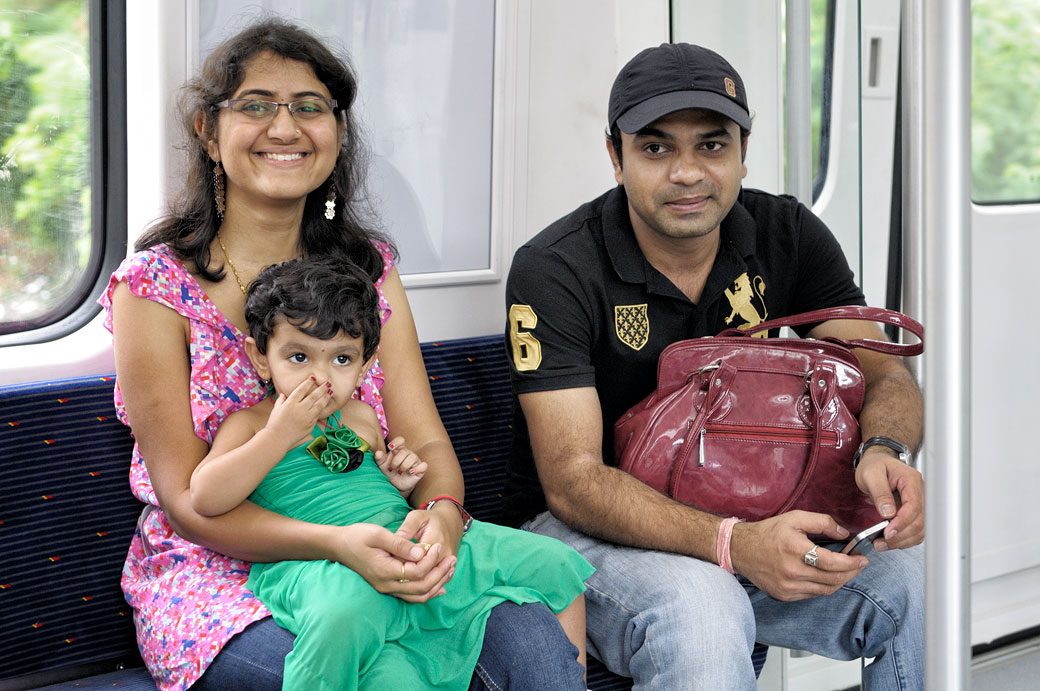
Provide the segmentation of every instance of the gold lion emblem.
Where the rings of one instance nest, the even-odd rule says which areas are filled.
[[[647,304],[615,306],[615,330],[620,341],[634,350],[639,350],[647,344],[649,333],[649,325],[647,309]]]
[[[735,318],[739,317],[749,326],[758,325],[767,319],[768,313],[764,300],[765,282],[760,275],[754,278],[754,288],[746,272],[735,280],[732,289],[727,288],[724,292],[731,306],[731,313],[724,320],[727,325],[731,325]],[[757,297],[762,307],[761,316],[752,301]],[[769,332],[764,331],[754,336],[763,338],[767,336]]]

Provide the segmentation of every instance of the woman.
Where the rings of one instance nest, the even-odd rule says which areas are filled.
[[[378,591],[415,603],[437,596],[448,582],[463,529],[463,516],[451,501],[438,501],[428,510],[412,510],[396,534],[374,525],[324,526],[287,519],[248,503],[218,517],[201,517],[190,508],[189,481],[220,423],[228,414],[258,402],[267,392],[243,352],[245,288],[263,267],[299,256],[331,255],[351,260],[371,277],[381,295],[383,334],[378,360],[357,395],[377,411],[386,434],[405,437],[429,468],[410,498],[412,507],[444,494],[462,500],[462,474],[431,397],[414,325],[390,245],[365,225],[358,207],[362,187],[361,146],[352,110],[357,85],[352,71],[308,33],[281,20],[266,20],[241,32],[216,49],[186,91],[181,113],[189,135],[186,191],[173,210],[138,241],[136,254],[119,267],[102,299],[114,337],[117,376],[116,403],[121,419],[132,427],[137,442],[130,475],[135,494],[147,503],[124,568],[123,589],[133,607],[141,651],[160,688],[280,688],[282,660],[292,647],[292,637],[272,623],[267,611],[244,586],[251,561],[329,559],[354,570]],[[583,688],[580,669],[554,616],[545,607],[499,605],[491,615],[473,686],[513,684],[527,688]],[[426,554],[413,540],[445,546],[439,554]]]

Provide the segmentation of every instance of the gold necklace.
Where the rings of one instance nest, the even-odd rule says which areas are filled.
[[[247,295],[247,290],[241,279],[233,262],[228,254],[228,253],[218,230],[217,236],[218,242],[225,258],[238,284],[243,295]]]

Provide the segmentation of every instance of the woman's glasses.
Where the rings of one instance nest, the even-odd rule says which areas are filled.
[[[333,99],[315,98],[309,98],[295,101],[290,103],[283,103],[253,99],[229,99],[216,104],[217,108],[229,108],[232,112],[242,114],[252,119],[260,121],[272,120],[280,106],[286,106],[294,120],[311,120],[333,112],[337,105],[337,101]]]

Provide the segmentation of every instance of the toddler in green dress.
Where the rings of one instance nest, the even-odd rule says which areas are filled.
[[[352,265],[332,261],[298,259],[264,269],[250,287],[245,306],[250,335],[245,348],[259,376],[272,381],[274,393],[257,405],[231,414],[219,427],[208,455],[193,472],[190,490],[195,511],[217,516],[247,499],[265,508],[303,521],[332,525],[374,524],[396,531],[412,509],[407,499],[426,471],[426,464],[397,437],[386,444],[375,411],[352,395],[376,357],[380,327],[378,296],[370,280]],[[472,520],[456,499],[441,496],[423,505],[430,509],[435,501],[454,502],[467,524],[448,583],[427,601],[378,592],[359,574],[338,563],[322,560],[257,563],[252,566],[247,586],[271,612],[276,622],[296,635],[293,651],[285,659],[284,689],[467,689],[478,658],[490,609],[503,601],[544,603],[555,612],[583,664],[585,651],[584,582],[594,570],[576,551],[551,538]],[[402,584],[408,581],[409,562],[387,556],[400,564]],[[417,542],[423,551],[441,552],[443,545]]]

